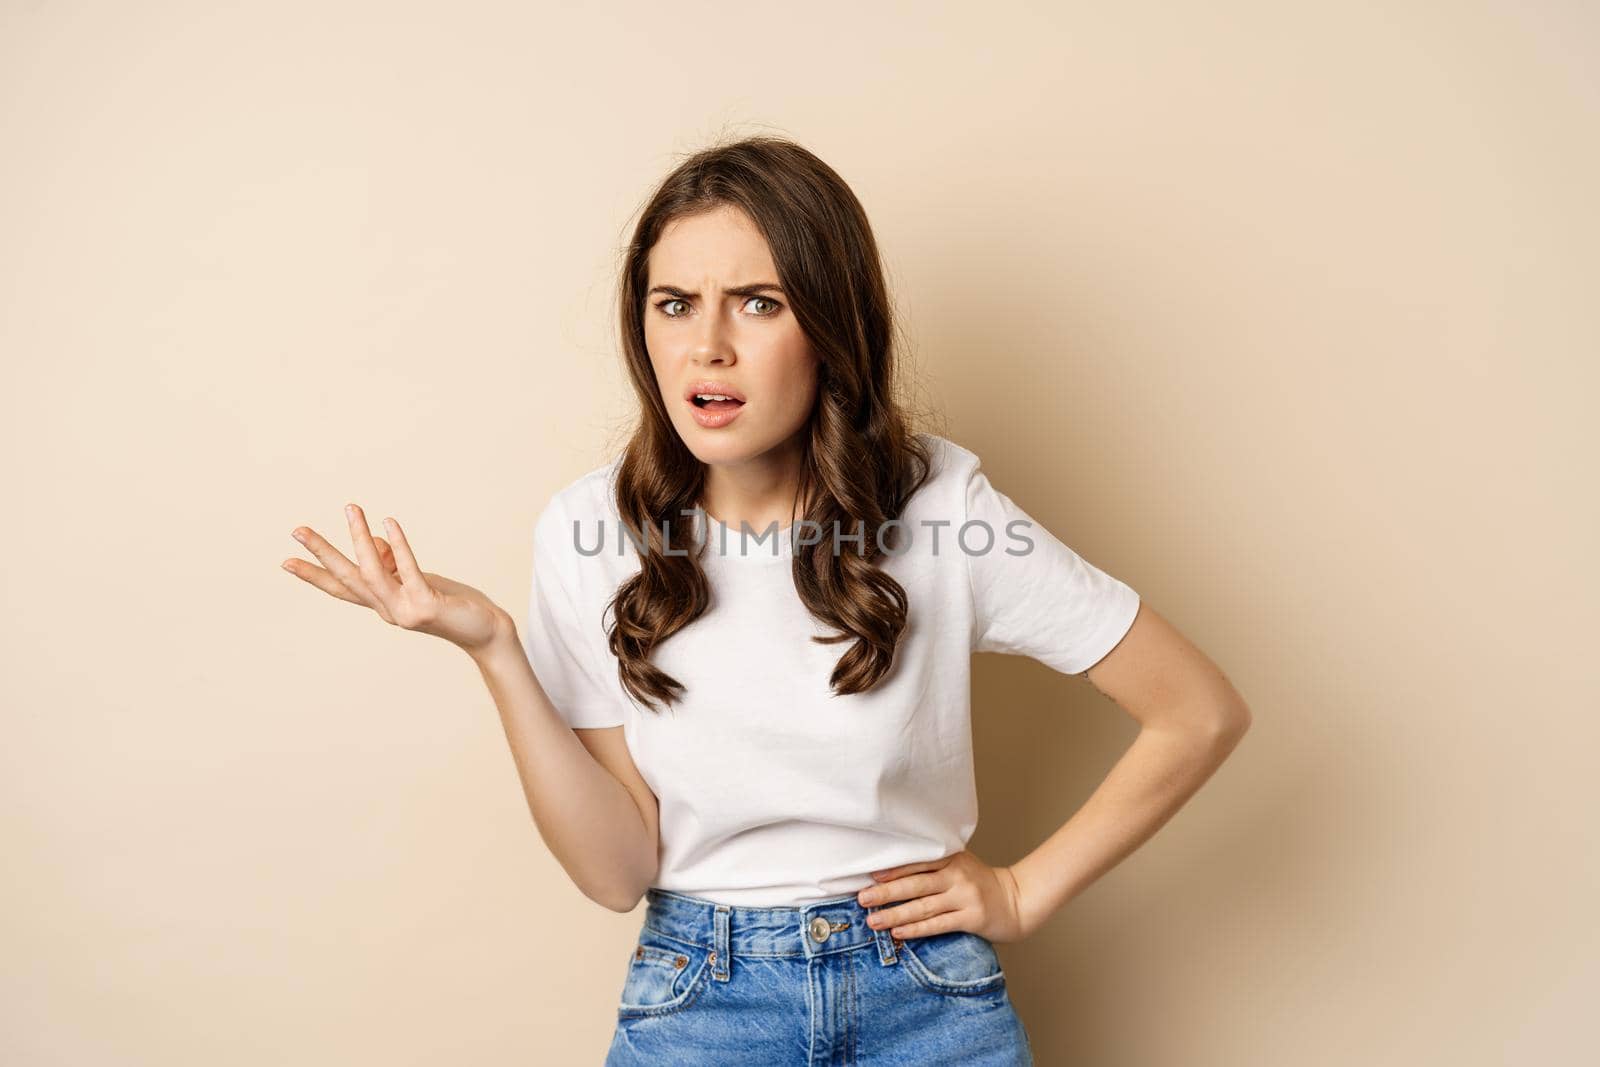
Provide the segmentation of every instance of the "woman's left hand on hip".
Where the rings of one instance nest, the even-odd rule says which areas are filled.
[[[893,936],[901,940],[961,929],[979,934],[993,942],[1019,941],[1033,931],[1025,919],[1019,886],[1009,867],[992,867],[966,849],[938,860],[908,864],[871,873],[877,884],[863,888],[856,899],[864,906],[880,907],[868,919],[873,929],[890,928]]]

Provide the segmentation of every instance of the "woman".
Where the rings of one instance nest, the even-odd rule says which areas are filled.
[[[1019,940],[1156,830],[1214,770],[1248,726],[1249,710],[1221,673],[1122,582],[1080,557],[990,484],[973,453],[938,435],[911,430],[896,396],[890,308],[874,238],[859,202],[835,172],[800,145],[764,136],[708,149],[687,159],[663,181],[641,215],[621,277],[621,338],[641,417],[624,453],[555,493],[536,523],[530,608],[525,629],[477,590],[420,570],[396,522],[374,538],[359,507],[347,508],[356,562],[304,527],[295,532],[325,566],[287,562],[294,574],[399,626],[445,637],[472,655],[497,703],[536,827],[586,896],[621,913],[647,905],[622,981],[609,1064],[1030,1064],[1029,1038],[1011,1003],[994,944]],[[969,717],[969,664],[973,650],[1029,655],[1063,673],[1082,674],[1142,723],[1141,735],[1083,809],[1037,849],[1011,866],[991,866],[964,848],[977,823]]]

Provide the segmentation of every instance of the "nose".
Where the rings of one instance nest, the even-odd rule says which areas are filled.
[[[730,365],[736,361],[733,351],[727,339],[725,326],[718,314],[707,314],[702,316],[692,340],[689,355],[690,361],[696,365]]]

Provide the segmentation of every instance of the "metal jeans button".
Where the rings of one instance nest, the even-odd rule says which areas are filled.
[[[819,915],[812,919],[810,925],[810,933],[814,940],[820,943],[825,941],[831,935],[831,926],[827,919]]]

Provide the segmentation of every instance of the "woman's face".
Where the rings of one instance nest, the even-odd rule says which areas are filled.
[[[643,313],[645,343],[667,411],[679,435],[700,462],[734,466],[762,456],[794,439],[809,418],[815,400],[818,362],[781,289],[767,243],[748,215],[737,207],[723,206],[670,222],[649,254],[646,302]],[[696,403],[694,393],[720,393],[743,401]]]

